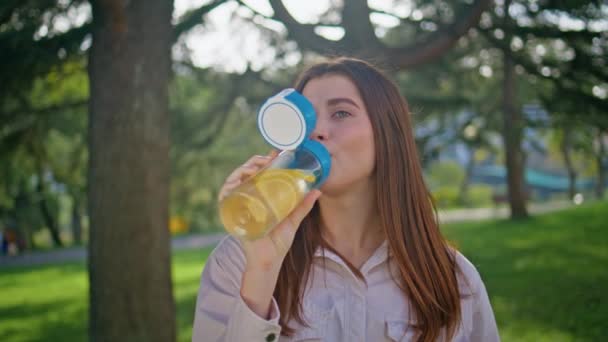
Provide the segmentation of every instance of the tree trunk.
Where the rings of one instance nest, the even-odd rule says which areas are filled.
[[[605,145],[603,140],[604,136],[603,132],[600,128],[598,131],[598,151],[596,159],[597,169],[598,174],[597,177],[598,180],[596,188],[596,198],[602,200],[604,197],[605,184],[606,186],[605,173],[604,160],[606,152],[605,149]]]
[[[28,220],[23,218],[22,215],[19,215],[17,209],[10,214],[8,221],[9,222],[8,226],[12,231],[13,235],[16,239],[15,243],[17,244],[18,250],[20,252],[27,250],[33,250],[37,247],[34,242],[32,229]]]
[[[468,206],[471,202],[469,196],[469,189],[472,176],[475,165],[475,148],[471,147],[470,149],[470,157],[466,165],[464,178],[460,186],[459,196],[461,205]]]
[[[503,71],[504,75],[503,82],[503,135],[506,157],[508,196],[511,213],[511,218],[524,218],[528,216],[526,205],[525,183],[524,172],[524,158],[521,147],[523,124],[523,119],[521,113],[516,104],[515,64],[510,51],[506,49],[503,52]],[[505,13],[508,13],[509,1],[505,2]]]
[[[72,196],[73,201],[71,219],[71,223],[73,242],[74,244],[78,245],[82,244],[82,222],[81,203],[76,194]]]
[[[24,249],[34,250],[36,247],[33,236],[33,230],[26,213],[30,203],[26,187],[24,182],[20,182],[18,193],[14,201],[15,207],[12,212],[11,221],[15,226],[18,238],[23,240]]]
[[[50,233],[53,243],[54,247],[62,247],[63,243],[61,240],[59,231],[56,219],[50,209],[45,195],[43,179],[42,173],[39,173],[38,178],[37,188],[36,189],[38,193],[38,200],[39,208],[46,226]]]
[[[175,307],[172,292],[168,222],[169,188],[169,136],[168,85],[170,74],[171,22],[172,0],[92,1],[93,23],[92,43],[88,65],[90,85],[89,122],[89,139],[90,154],[88,171],[90,228],[89,257],[90,307],[90,341],[172,342],[176,340]]]
[[[565,165],[567,170],[568,176],[569,181],[568,188],[569,199],[572,200],[577,192],[576,185],[576,180],[577,176],[576,171],[572,162],[571,154],[572,138],[572,130],[568,127],[563,127],[563,137],[560,146]]]

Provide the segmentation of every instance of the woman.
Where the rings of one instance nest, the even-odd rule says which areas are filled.
[[[310,100],[317,112],[317,123],[311,138],[324,144],[332,156],[332,171],[320,191],[312,191],[299,206],[264,238],[251,242],[242,242],[230,237],[222,241],[209,258],[203,271],[195,316],[193,341],[297,341],[301,340],[352,341],[499,341],[497,328],[485,288],[474,266],[446,243],[439,230],[430,195],[424,183],[413,136],[408,107],[394,83],[373,66],[358,59],[341,58],[312,66],[302,74],[295,88]],[[220,198],[270,161],[275,154],[264,157],[255,156],[229,176],[220,193]]]

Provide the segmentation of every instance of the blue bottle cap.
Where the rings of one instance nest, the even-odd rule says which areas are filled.
[[[321,174],[317,175],[317,180],[315,184],[315,188],[321,186],[329,176],[331,168],[331,156],[328,150],[320,143],[314,140],[306,139],[300,147],[300,149],[308,151],[318,160],[321,167]]]
[[[312,104],[302,95],[292,88],[288,88],[271,97],[263,104],[258,113],[257,121],[259,131],[267,142],[274,147],[280,150],[295,150],[312,132],[316,124],[316,114]]]

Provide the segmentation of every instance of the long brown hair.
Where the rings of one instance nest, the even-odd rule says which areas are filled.
[[[452,338],[461,319],[460,298],[456,274],[457,268],[453,252],[439,231],[436,214],[429,191],[425,185],[414,139],[408,106],[405,100],[400,94],[396,85],[374,66],[362,60],[342,57],[315,65],[303,72],[294,86],[300,93],[310,80],[330,74],[339,74],[347,77],[356,85],[369,114],[375,141],[375,153],[376,203],[382,227],[387,237],[389,249],[398,271],[394,280],[410,301],[410,308],[415,316],[418,341],[435,341],[441,334],[441,329],[445,328],[445,337]],[[285,335],[290,335],[295,331],[286,325],[290,319],[294,319],[301,324],[305,324],[302,312],[302,297],[312,266],[314,252],[319,247],[328,247],[321,238],[319,209],[317,204],[303,221],[292,246],[282,265],[274,295],[281,313],[280,324]]]

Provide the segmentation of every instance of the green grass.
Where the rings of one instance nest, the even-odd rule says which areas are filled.
[[[444,232],[476,266],[481,274],[489,294],[503,341],[608,341],[608,285],[608,203],[596,203],[582,207],[536,217],[520,222],[499,221],[457,224],[446,226]]]
[[[61,265],[0,269],[0,342],[53,341],[87,341],[88,289],[88,281],[85,263],[68,263]],[[196,298],[202,268],[211,250],[207,248],[202,250],[176,252],[173,257],[173,277],[177,316],[178,341],[191,341],[191,331]]]
[[[604,323],[608,315],[608,232],[603,224],[608,221],[608,203],[598,203],[558,213],[550,214],[519,222],[501,221],[489,221],[449,225],[444,228],[446,234],[478,268],[488,289],[503,341],[608,341],[608,325]],[[87,279],[85,266],[81,262],[60,265],[5,269],[0,269],[0,341],[18,342],[33,341],[84,341],[87,337]],[[192,320],[201,269],[211,249],[197,251],[177,252],[173,259],[174,284],[179,341],[190,341]]]

